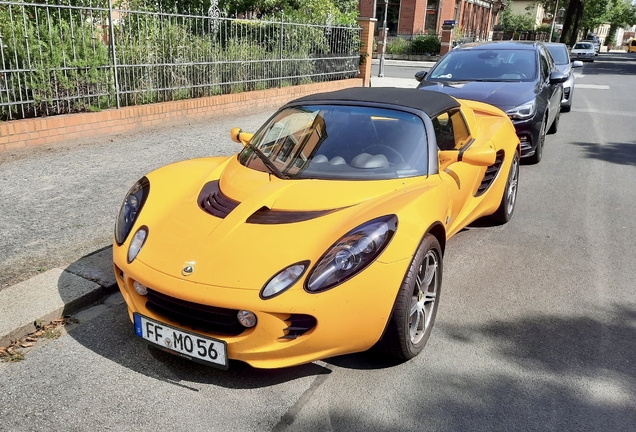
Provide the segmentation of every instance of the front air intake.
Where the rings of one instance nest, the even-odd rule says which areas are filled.
[[[490,187],[496,178],[502,166],[505,154],[503,150],[499,150],[496,154],[496,159],[495,163],[487,168],[483,178],[479,187],[476,193],[475,192],[475,197],[478,197],[484,194],[486,190]]]
[[[288,327],[283,330],[286,332],[280,339],[289,339],[291,340],[296,339],[315,327],[317,323],[316,319],[312,316],[303,314],[291,314],[289,318],[284,321],[288,324]]]

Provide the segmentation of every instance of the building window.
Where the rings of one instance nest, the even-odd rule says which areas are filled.
[[[424,25],[425,30],[429,33],[435,33],[436,31],[437,17],[437,12],[435,11],[428,11],[425,17],[425,27]]]
[[[400,0],[389,0],[387,17],[387,21],[388,33],[393,35],[397,34],[399,18],[400,4]],[[376,19],[377,17],[376,30],[383,26],[384,19],[384,11],[385,9],[384,2],[378,1],[376,5]]]

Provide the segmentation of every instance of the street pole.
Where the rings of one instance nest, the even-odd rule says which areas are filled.
[[[552,21],[549,39],[549,42],[552,42],[553,34],[554,32],[555,22],[557,18],[557,15],[559,0],[557,0],[556,3],[553,16]]]
[[[384,4],[385,8],[384,7],[383,30],[383,39],[381,57],[380,55],[379,72],[378,77],[384,77],[385,55],[386,51],[387,35],[387,20],[388,4],[388,0],[384,0]]]

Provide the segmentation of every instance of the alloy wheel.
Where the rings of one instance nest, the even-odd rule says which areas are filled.
[[[431,324],[437,293],[438,280],[437,275],[439,263],[437,253],[433,250],[429,250],[425,255],[416,277],[414,292],[411,301],[409,324],[409,329],[411,342],[415,345],[421,341]]]
[[[509,180],[508,188],[506,192],[507,194],[507,206],[506,210],[508,214],[511,214],[514,208],[516,200],[517,193],[517,189],[519,174],[519,161],[517,157],[513,157],[512,165]]]

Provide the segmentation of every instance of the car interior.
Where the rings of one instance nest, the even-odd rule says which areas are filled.
[[[326,139],[317,150],[306,170],[319,170],[325,173],[330,172],[343,174],[348,171],[373,170],[368,174],[380,174],[383,169],[395,172],[397,176],[410,175],[418,171],[415,167],[421,164],[421,159],[427,153],[424,127],[420,119],[408,119],[360,114],[346,116],[327,112],[323,116],[326,126],[327,136],[336,137],[335,139]]]
[[[526,50],[474,50],[476,51],[454,52],[433,72],[432,78],[436,80],[463,81],[485,80],[489,81],[506,80],[525,80],[534,79],[536,71],[536,61],[534,51]]]

